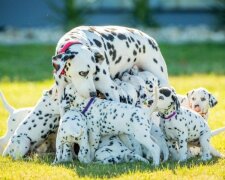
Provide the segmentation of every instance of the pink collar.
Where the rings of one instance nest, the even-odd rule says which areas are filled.
[[[163,118],[167,120],[170,119],[176,115],[177,114],[175,110],[174,112],[169,115],[166,117]]]
[[[77,41],[68,41],[67,43],[63,45],[63,47],[59,50],[57,54],[64,53],[66,52],[71,45],[76,44],[83,44],[81,42]]]

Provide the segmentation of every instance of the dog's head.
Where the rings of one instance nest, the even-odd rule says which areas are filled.
[[[104,56],[95,48],[90,48],[84,45],[81,44],[71,45],[70,47],[66,52],[59,54],[53,57],[52,61],[54,69],[55,69],[55,73],[59,76],[63,73],[66,77],[68,80],[72,82],[75,88],[80,95],[86,98],[96,96],[96,89],[94,83],[94,77],[93,77],[96,72],[96,65],[101,65],[104,60]]]
[[[30,140],[26,135],[13,135],[9,141],[3,153],[3,156],[10,156],[14,159],[19,159],[23,157],[25,155],[26,155],[30,148],[31,141]]]
[[[143,79],[146,85],[147,90],[151,93],[154,91],[155,87],[158,87],[159,86],[157,77],[156,77],[151,73],[147,71],[141,71],[140,73],[139,71],[137,75]]]
[[[201,114],[207,113],[209,108],[212,107],[214,107],[217,103],[217,101],[215,97],[208,91],[204,88],[200,88],[192,90],[187,93],[187,96],[189,103],[190,108],[195,111]]]
[[[158,95],[157,108],[159,112],[165,115],[167,115],[174,111],[179,111],[180,105],[180,104],[177,97],[175,90],[171,88],[167,87],[161,87],[163,88],[159,88]]]

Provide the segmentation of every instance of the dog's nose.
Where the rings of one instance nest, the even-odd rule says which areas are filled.
[[[96,97],[97,95],[97,93],[95,92],[90,92],[90,97]]]
[[[200,112],[201,110],[199,105],[194,105],[194,109],[196,112]]]

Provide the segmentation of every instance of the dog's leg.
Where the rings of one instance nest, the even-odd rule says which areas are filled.
[[[177,141],[170,140],[166,140],[166,141],[169,151],[171,154],[173,160],[179,160],[178,152]]]
[[[78,158],[80,162],[85,163],[90,163],[92,161],[91,156],[91,152],[88,140],[87,132],[86,134],[83,134],[83,136],[80,141],[80,145],[79,143],[80,149],[78,154]]]
[[[210,133],[203,133],[205,134],[201,135],[199,139],[201,147],[202,153],[202,157],[200,158],[204,161],[210,160],[212,157],[210,153],[210,135],[211,137]]]
[[[71,149],[72,151],[72,144],[67,142],[63,144],[63,151],[61,161],[64,162],[72,162],[73,158],[72,153]]]
[[[181,136],[183,137],[180,137],[178,142],[179,144],[179,161],[182,161],[180,162],[185,161],[187,160],[187,152],[188,154],[187,147],[187,140],[186,136]]]
[[[55,159],[53,163],[54,164],[60,163],[62,158],[63,148],[63,146],[61,138],[58,137],[60,136],[58,133],[56,141],[56,154]]]
[[[150,135],[150,133],[146,131],[145,133],[144,131],[141,133],[139,133],[135,135],[134,136],[136,140],[150,151],[151,154],[153,158],[153,164],[155,165],[159,165],[160,159],[160,150],[159,146],[155,143],[154,142],[151,138]]]
[[[159,146],[163,154],[163,160],[164,162],[168,160],[169,156],[169,150],[167,146],[167,144],[165,140],[164,135],[161,131],[161,129],[156,125],[154,124],[156,123],[152,123],[151,134],[153,137],[153,138],[155,141]]]
[[[93,133],[91,129],[89,132],[89,137],[90,151],[90,155],[91,161],[93,160],[95,156],[95,152],[98,148],[99,143],[100,139],[100,132],[96,129],[95,133],[94,131]]]
[[[127,152],[124,159],[125,159],[125,162],[130,162],[141,161],[145,163],[149,164],[149,161],[141,156],[137,154],[136,154],[133,152]]]

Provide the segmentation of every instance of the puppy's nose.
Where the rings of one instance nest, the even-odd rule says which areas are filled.
[[[201,110],[199,105],[194,105],[194,109],[196,112],[200,112]]]
[[[97,93],[95,92],[90,92],[90,97],[96,97],[97,95]]]

